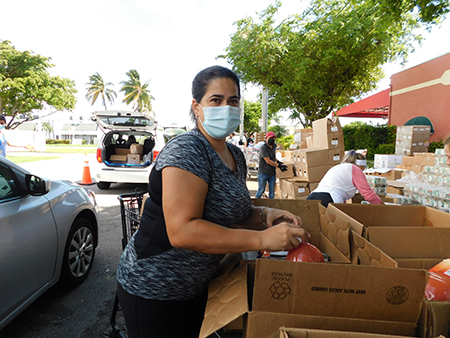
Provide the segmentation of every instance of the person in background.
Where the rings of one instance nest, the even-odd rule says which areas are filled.
[[[283,171],[287,169],[281,162],[276,159],[276,145],[275,141],[276,137],[275,132],[269,131],[265,137],[265,142],[259,149],[259,164],[257,178],[258,176],[258,189],[255,198],[260,198],[264,192],[267,183],[269,187],[269,198],[273,199],[275,195],[276,171],[277,166]]]
[[[13,145],[6,140],[5,131],[4,133],[7,124],[6,119],[4,115],[0,114],[0,156],[6,157],[6,146],[14,147],[18,147],[28,149],[28,147],[24,146]]]
[[[247,137],[246,146],[248,148],[254,148],[254,143],[253,139],[249,137],[248,139]]]
[[[448,136],[444,141],[444,151],[446,155],[447,158],[446,163],[449,167],[450,165],[450,136]]]
[[[229,141],[228,139],[229,143],[230,143],[237,146],[238,144],[238,140],[236,138],[235,132],[231,133],[229,136]]]
[[[309,200],[320,200],[322,205],[326,207],[330,203],[343,203],[347,200],[353,198],[357,190],[361,193],[365,200],[372,204],[385,204],[378,195],[371,189],[363,172],[366,166],[366,160],[364,155],[353,150],[349,150],[340,164],[330,168],[320,182],[318,186],[307,198]]]
[[[287,211],[271,208],[253,206],[246,183],[247,169],[243,153],[239,148],[225,141],[226,137],[240,124],[240,87],[237,75],[226,67],[214,66],[200,71],[193,80],[192,89],[191,117],[196,125],[195,129],[171,139],[159,153],[149,177],[149,196],[146,200],[139,228],[130,240],[122,255],[117,269],[118,297],[124,316],[129,338],[144,337],[172,338],[177,337],[194,338],[199,336],[207,300],[209,282],[215,274],[225,254],[264,250],[275,251],[290,250],[301,244],[297,237],[307,243],[309,235],[301,226],[301,218]]]

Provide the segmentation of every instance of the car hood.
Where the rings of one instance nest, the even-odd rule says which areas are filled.
[[[112,110],[108,111],[99,111],[93,112],[91,116],[91,120],[95,122],[101,127],[105,129],[114,130],[145,131],[152,131],[156,130],[157,126],[157,121],[153,118],[149,116],[142,113],[118,110]]]

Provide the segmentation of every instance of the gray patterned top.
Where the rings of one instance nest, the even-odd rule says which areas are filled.
[[[159,154],[153,170],[161,171],[165,167],[172,166],[191,172],[208,183],[208,191],[204,207],[203,218],[210,221],[227,227],[240,222],[248,216],[252,209],[252,205],[249,192],[246,185],[247,168],[244,156],[239,148],[231,144],[227,145],[236,162],[237,173],[226,166],[206,139],[198,130],[194,129],[171,140]],[[138,260],[134,244],[135,233],[123,253],[117,271],[118,282],[128,293],[148,299],[165,300],[186,300],[201,294],[208,286],[210,280],[213,276],[223,255],[206,254],[178,248],[172,248],[162,253]]]

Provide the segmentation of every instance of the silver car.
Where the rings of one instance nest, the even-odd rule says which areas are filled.
[[[94,194],[86,188],[67,181],[53,181],[35,176],[24,169],[3,157],[0,157],[0,330],[2,329],[42,294],[59,281],[70,287],[76,287],[86,279],[92,267],[98,242],[98,208]]]

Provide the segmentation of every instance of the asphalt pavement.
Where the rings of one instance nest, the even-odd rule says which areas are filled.
[[[116,286],[116,267],[121,254],[122,226],[118,196],[134,192],[137,187],[146,190],[146,185],[126,184],[112,184],[109,190],[101,190],[94,184],[87,186],[95,192],[99,208],[99,244],[96,251],[95,261],[88,279],[80,286],[73,290],[65,290],[57,285],[48,291],[29,307],[5,328],[0,333],[0,338],[99,338],[111,332],[110,317],[112,312]],[[89,161],[90,171],[92,175],[97,164],[94,154],[54,154],[62,159],[36,161],[19,164],[24,168],[36,175],[53,179],[62,179],[81,182],[85,160]],[[252,196],[256,194],[257,184],[257,178],[253,177],[248,180],[248,185]],[[119,326],[123,325],[123,320],[119,313],[116,321]],[[241,337],[241,334],[225,334],[220,337]],[[10,151],[8,155],[17,155]]]

